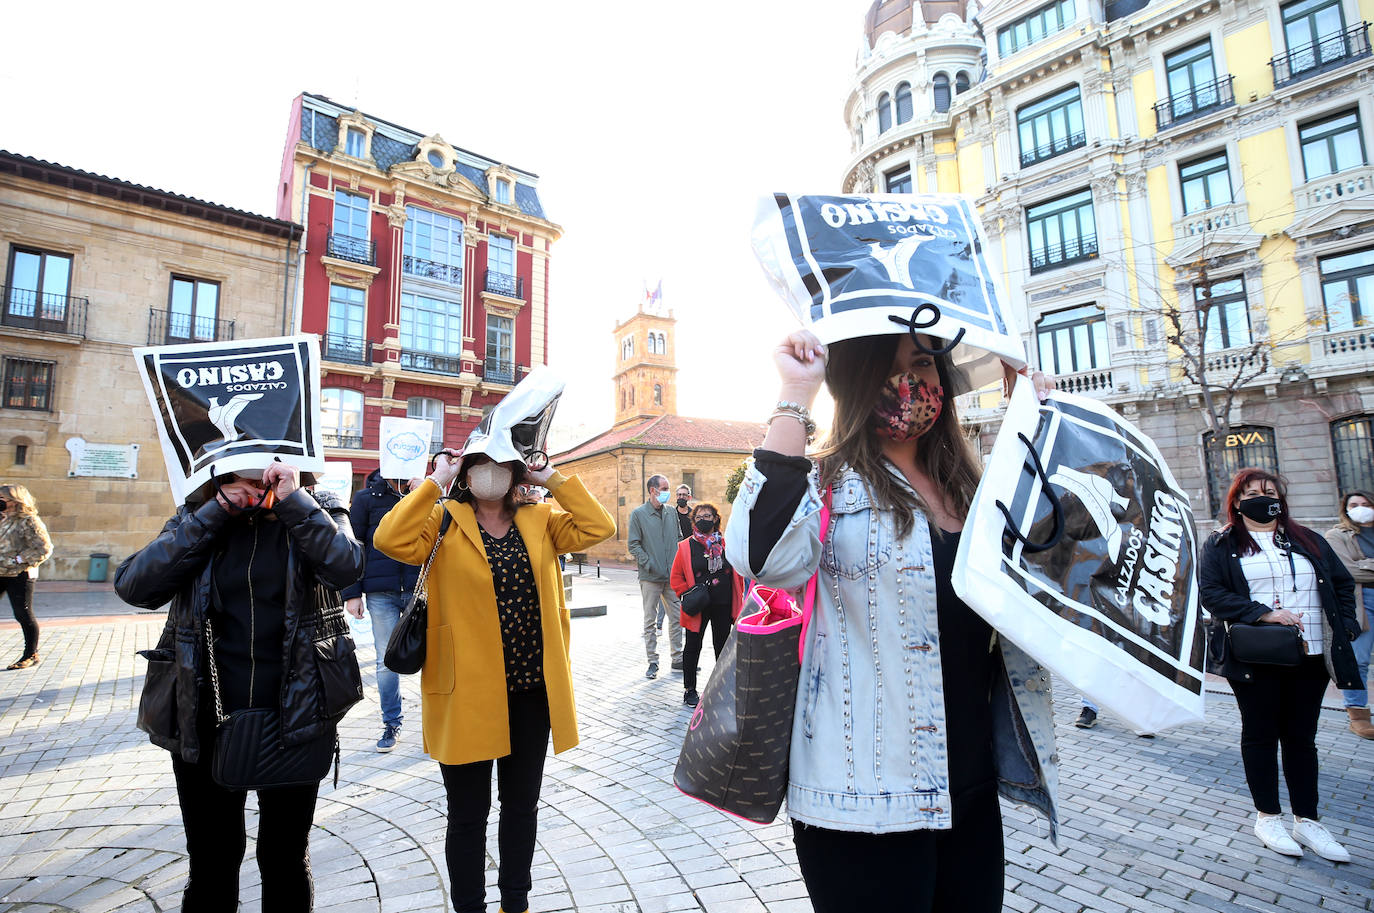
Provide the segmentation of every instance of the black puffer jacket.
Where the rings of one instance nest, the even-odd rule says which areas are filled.
[[[1228,528],[1212,534],[1202,547],[1199,569],[1200,598],[1203,606],[1213,618],[1209,643],[1210,670],[1229,679],[1251,681],[1261,667],[1239,661],[1230,656],[1224,622],[1254,623],[1273,608],[1251,599],[1249,584],[1242,569],[1238,549],[1232,542]],[[1330,546],[1320,535],[1312,534],[1318,549],[1314,553],[1292,539],[1293,553],[1308,558],[1316,572],[1318,593],[1323,607],[1324,656],[1329,674],[1339,689],[1358,689],[1358,671],[1351,642],[1361,632],[1354,611],[1354,581]]]
[[[347,512],[335,495],[298,490],[277,504],[274,512],[287,529],[290,544],[283,558],[287,582],[283,668],[279,701],[283,742],[296,745],[327,733],[362,695],[361,676],[337,591],[354,583],[363,570],[363,548],[353,537]],[[123,562],[115,572],[115,590],[126,603],[154,609],[171,600],[167,621],[156,649],[143,653],[150,660],[137,722],[154,744],[180,755],[188,764],[199,761],[201,747],[196,725],[202,699],[212,699],[203,671],[204,623],[210,600],[217,544],[230,515],[212,499],[192,511],[182,506],[153,541]]]
[[[366,487],[354,494],[350,511],[350,519],[354,535],[366,550],[366,566],[362,579],[341,592],[345,599],[359,596],[363,593],[408,591],[414,588],[420,568],[397,561],[383,554],[372,545],[372,537],[384,517],[402,498],[381,475],[379,470],[374,470],[368,477]]]

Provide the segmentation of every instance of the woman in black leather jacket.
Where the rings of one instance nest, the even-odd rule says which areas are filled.
[[[346,510],[334,495],[301,490],[299,470],[281,462],[264,470],[260,480],[228,476],[203,503],[183,505],[154,540],[119,565],[114,588],[125,602],[148,609],[171,603],[158,647],[143,654],[150,660],[137,722],[155,744],[170,751],[185,828],[190,871],[182,908],[197,911],[237,910],[239,871],[247,843],[243,818],[246,793],[222,788],[210,776],[216,724],[206,645],[206,616],[213,621],[216,660],[224,713],[248,707],[277,707],[282,741],[293,746],[314,739],[335,740],[335,724],[362,695],[359,670],[337,590],[353,583],[363,571],[364,552],[352,533]],[[313,785],[258,790],[260,823],[256,854],[262,877],[263,913],[299,913],[313,908],[313,890],[307,841],[319,786]]]

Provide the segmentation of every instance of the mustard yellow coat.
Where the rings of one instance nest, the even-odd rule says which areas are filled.
[[[429,600],[426,657],[421,674],[423,749],[441,764],[459,764],[502,757],[510,753],[505,662],[493,579],[472,505],[451,501],[435,504],[442,491],[428,479],[387,513],[373,535],[373,544],[381,552],[403,563],[423,565],[438,533],[443,509],[448,509],[454,518],[431,567],[426,588]],[[558,554],[585,550],[615,534],[615,521],[575,476],[570,479],[557,472],[545,483],[562,510],[548,504],[521,506],[513,521],[526,545],[539,596],[543,645],[543,667],[555,754],[575,746],[578,740],[570,661],[570,615],[565,603]]]

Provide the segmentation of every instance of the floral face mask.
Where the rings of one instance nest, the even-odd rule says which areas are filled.
[[[878,394],[878,400],[873,412],[874,429],[880,434],[899,443],[919,438],[933,427],[942,411],[943,389],[939,384],[931,385],[913,372],[903,372],[889,378]]]

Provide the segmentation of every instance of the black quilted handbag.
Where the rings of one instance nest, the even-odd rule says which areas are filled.
[[[423,668],[426,652],[427,621],[428,607],[426,585],[430,566],[434,560],[443,537],[452,522],[452,513],[445,507],[437,537],[429,555],[419,574],[412,594],[389,638],[383,657],[383,663],[390,671],[400,674],[415,674]]]
[[[254,708],[235,711],[226,716],[223,710],[217,665],[215,660],[213,628],[207,616],[206,629],[212,687],[217,725],[211,772],[212,778],[221,787],[238,791],[318,784],[326,775],[338,752],[337,736],[333,724],[329,724],[325,734],[297,745],[287,746],[281,741],[279,713],[276,708]]]

